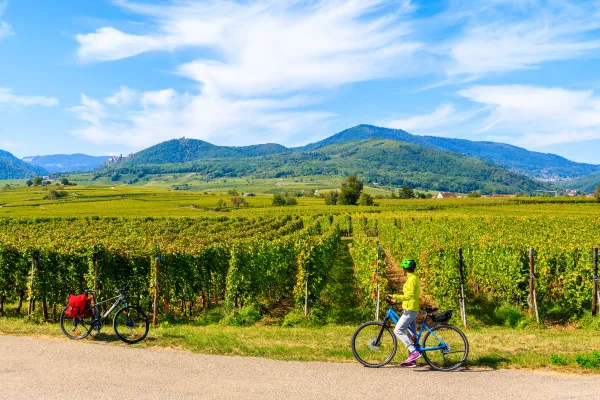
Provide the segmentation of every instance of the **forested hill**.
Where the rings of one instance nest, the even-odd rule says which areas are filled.
[[[346,175],[355,174],[368,183],[396,186],[407,185],[421,189],[466,192],[478,190],[484,193],[501,193],[528,192],[544,187],[541,183],[536,182],[519,173],[509,171],[487,161],[447,151],[442,151],[404,142],[377,139],[334,144],[313,150],[297,150],[251,157],[239,157],[216,146],[207,148],[214,150],[212,159],[198,159],[194,161],[166,164],[158,162],[147,164],[126,162],[114,165],[102,172],[106,175],[198,172],[204,180],[226,177],[273,178],[292,176],[329,175]],[[183,160],[191,159],[189,154],[179,158]],[[226,154],[221,157],[213,157],[219,154]],[[177,145],[173,142],[174,150]]]
[[[288,151],[287,147],[277,144],[262,144],[249,146],[237,147],[218,146],[201,140],[181,138],[163,142],[136,153],[132,157],[125,159],[125,163],[131,165],[159,164],[182,163],[201,160],[220,158],[240,158],[275,154]]]
[[[19,159],[10,153],[2,150],[0,150],[0,180],[11,179],[18,179],[34,177],[40,175],[47,175],[48,173],[42,168],[31,165]]]
[[[480,158],[496,163],[508,169],[514,169],[533,177],[577,177],[584,176],[600,171],[600,165],[596,165],[574,162],[554,154],[541,153],[502,143],[472,141],[461,139],[414,135],[402,130],[384,128],[368,125],[360,125],[341,132],[316,143],[310,144],[299,149],[312,150],[336,143],[343,143],[376,138],[398,140],[440,150],[447,150]]]
[[[567,189],[576,189],[586,193],[593,193],[596,187],[600,185],[600,172],[587,176],[572,180],[568,180],[561,182],[561,186]]]

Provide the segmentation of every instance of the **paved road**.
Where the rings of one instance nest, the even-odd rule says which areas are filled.
[[[171,350],[157,350],[54,339],[44,339],[0,335],[0,399],[125,399],[129,398],[150,399],[361,399],[371,398],[418,399],[562,399],[600,399],[600,376],[578,376],[520,371],[484,371],[478,370],[450,373],[439,373],[421,369],[406,370],[395,367],[368,369],[355,364],[343,364],[308,362],[289,362],[252,358],[201,355]]]

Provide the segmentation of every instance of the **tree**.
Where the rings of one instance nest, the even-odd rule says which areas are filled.
[[[599,203],[600,201],[600,186],[596,186],[595,192],[594,196]]]
[[[358,202],[359,205],[366,206],[372,206],[374,203],[373,198],[372,196],[368,194],[363,192],[360,196]]]
[[[472,198],[477,198],[481,197],[481,193],[479,191],[475,191],[475,190],[471,192],[467,195],[467,197]]]
[[[356,205],[361,194],[363,190],[364,184],[354,175],[350,175],[343,183],[342,181],[341,190],[338,200],[338,204],[343,205]]]
[[[55,200],[69,196],[67,195],[69,194],[65,191],[58,191],[52,188],[44,198],[46,200]]]
[[[236,208],[243,207],[248,207],[248,203],[247,202],[244,198],[240,197],[231,197],[230,202],[232,207]]]
[[[29,187],[31,187],[33,185],[33,181],[30,179],[26,181],[26,185]]]
[[[65,177],[61,179],[61,184],[65,186],[68,186],[70,184],[69,180]]]
[[[215,210],[219,211],[226,208],[227,206],[226,202],[222,199],[220,199],[217,203]]]
[[[272,205],[277,206],[282,206],[286,205],[286,199],[283,195],[278,193],[274,195],[272,201]]]
[[[414,192],[414,191],[411,186],[407,185],[405,185],[401,187],[399,191],[399,198],[404,199],[411,199],[415,197]]]
[[[331,191],[324,194],[325,204],[328,205],[336,205],[338,202],[339,195],[338,191]]]
[[[42,185],[42,178],[39,176],[35,176],[37,177],[33,178],[32,182],[34,186],[38,186]]]
[[[228,191],[228,195],[233,196],[239,196],[239,192],[237,190],[233,189],[232,189]]]

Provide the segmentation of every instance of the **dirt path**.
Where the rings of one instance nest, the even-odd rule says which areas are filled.
[[[65,339],[44,339],[0,335],[0,399],[50,399],[79,398],[107,399],[128,398],[162,399],[364,399],[368,397],[430,399],[585,399],[597,398],[600,385],[600,376],[574,376],[522,371],[484,371],[478,370],[450,373],[436,373],[423,368],[408,370],[393,367],[378,369],[368,369],[355,364],[342,364],[309,362],[303,363],[250,358],[201,355],[177,351],[157,350],[69,341]]]

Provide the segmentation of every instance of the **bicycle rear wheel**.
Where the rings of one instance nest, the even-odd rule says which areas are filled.
[[[66,315],[64,309],[60,316],[60,326],[62,331],[69,339],[76,340],[82,339],[88,336],[92,329],[92,324],[93,318],[90,312],[82,317],[77,317],[73,318]]]
[[[130,306],[128,310],[125,308],[120,309],[116,314],[113,320],[113,327],[115,332],[120,339],[126,343],[131,344],[137,343],[145,339],[149,330],[149,321],[145,313],[139,308]]]
[[[381,322],[368,322],[362,325],[357,329],[352,338],[352,350],[355,357],[360,363],[367,367],[381,367],[387,364],[394,358],[397,348],[397,341],[395,335],[389,327]],[[377,343],[378,336],[380,339]]]
[[[469,350],[469,345],[466,337],[462,331],[455,327],[450,325],[439,325],[433,328],[431,332],[427,332],[423,341],[422,348],[442,347],[438,350],[426,351],[422,352],[423,357],[428,364],[434,369],[440,371],[451,371],[456,369],[465,363]]]

